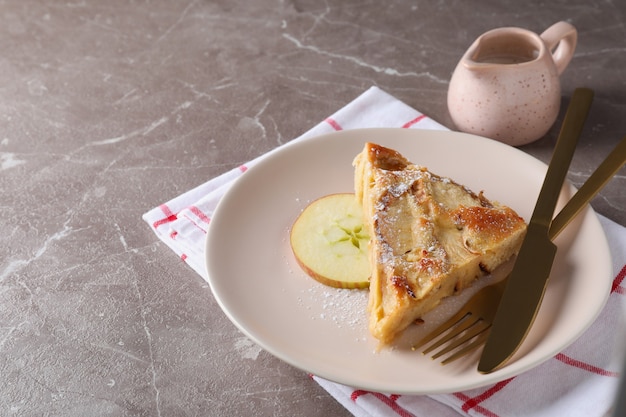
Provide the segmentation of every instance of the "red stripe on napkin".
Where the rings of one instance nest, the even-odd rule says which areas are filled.
[[[462,410],[466,412],[473,409],[482,414],[489,417],[496,417],[496,414],[484,408],[479,406],[479,404],[488,399],[500,391],[514,379],[514,377],[503,381],[499,382],[479,395],[474,397],[470,397],[462,393],[455,393],[454,395],[461,399],[465,401],[462,406]]]
[[[626,276],[626,265],[624,265],[618,274],[613,282],[611,293],[615,292],[620,294],[624,294],[625,292],[624,288],[620,286]]]
[[[463,409],[467,414],[471,408],[473,408],[476,412],[481,414],[487,417],[500,417],[495,413],[479,405],[474,405],[473,407],[469,408],[466,411],[465,407],[465,403],[463,406]],[[468,401],[472,399],[472,398],[464,394],[460,393],[455,393],[454,395],[458,398],[464,401]]]
[[[401,127],[403,128],[408,128],[426,118],[426,116],[424,115],[419,115],[419,116],[412,120],[406,123]]]
[[[333,119],[329,117],[330,118],[325,119],[325,122],[329,124],[334,130],[339,131],[344,129]]]
[[[188,220],[193,226],[200,230],[204,233],[206,234],[207,232],[207,230],[199,225],[199,224],[192,219],[188,216],[184,216],[184,218]]]
[[[159,206],[162,211],[166,217],[157,221],[156,220],[153,224],[153,228],[157,229],[156,228],[163,224],[171,222],[176,220],[177,218],[176,214],[175,214],[164,204],[163,204]]]
[[[356,390],[351,394],[351,398],[354,402],[360,397],[366,395],[370,395],[376,398],[382,402],[386,405],[401,417],[415,417],[415,415],[411,413],[404,408],[397,404],[397,399],[401,397],[398,395],[394,395],[388,396],[380,393],[367,391],[363,390]]]
[[[189,207],[189,210],[193,213],[201,220],[207,224],[211,223],[210,222],[210,218],[196,206],[193,205]]]
[[[584,370],[590,372],[603,376],[614,377],[619,377],[619,372],[609,371],[570,357],[563,354],[564,353],[559,353],[554,357],[558,360],[568,365],[576,367]]]

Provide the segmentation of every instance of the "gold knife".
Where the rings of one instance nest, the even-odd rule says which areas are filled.
[[[478,371],[482,373],[489,373],[501,368],[516,352],[531,328],[542,300],[557,249],[549,237],[549,231],[557,202],[582,129],[593,99],[593,91],[586,88],[577,88],[573,94],[534,210],[529,223],[526,235],[503,293],[486,343],[479,362]]]

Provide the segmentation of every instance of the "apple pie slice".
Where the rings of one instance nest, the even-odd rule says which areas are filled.
[[[397,151],[367,142],[364,149],[354,160],[356,197],[363,205],[364,223],[368,229],[370,238],[369,253],[371,272],[368,308],[370,332],[384,344],[388,344],[413,322],[438,305],[443,298],[456,293],[467,287],[478,277],[489,273],[518,252],[526,231],[525,221],[510,208],[488,200],[481,192],[477,194],[450,179],[433,174],[425,168],[413,164]]]

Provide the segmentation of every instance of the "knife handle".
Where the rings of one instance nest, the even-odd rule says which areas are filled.
[[[532,217],[531,222],[543,225],[547,230],[551,223],[558,198],[570,164],[581,132],[593,99],[593,90],[586,88],[577,88],[573,93],[570,104],[566,113],[562,128],[559,134],[557,141]]]
[[[604,186],[626,162],[626,135],[589,177],[581,187],[561,210],[551,223],[549,231],[549,236],[552,241],[590,201]]]

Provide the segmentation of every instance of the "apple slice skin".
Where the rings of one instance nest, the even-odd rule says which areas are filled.
[[[298,265],[311,277],[325,285],[337,288],[352,289],[365,289],[369,287],[369,266],[367,246],[369,239],[364,230],[362,222],[362,213],[360,205],[353,193],[337,193],[321,197],[309,204],[300,214],[293,224],[290,234],[290,244]]]

